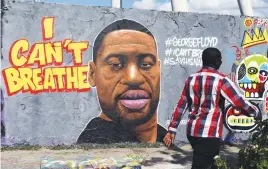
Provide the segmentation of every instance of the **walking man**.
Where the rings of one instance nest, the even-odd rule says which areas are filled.
[[[221,67],[222,61],[221,52],[215,48],[208,48],[203,51],[202,56],[203,66],[201,70],[189,76],[186,81],[182,94],[172,117],[172,120],[168,128],[168,132],[164,138],[164,143],[169,147],[174,141],[177,129],[178,126],[187,108],[189,109],[189,116],[187,124],[187,137],[193,149],[193,154],[192,169],[213,169],[217,167],[214,164],[214,157],[219,154],[220,148],[220,140],[222,136],[224,100],[226,99],[239,109],[242,109],[248,113],[252,117],[257,117],[258,112],[257,108],[252,105],[241,96],[232,81],[217,71]]]

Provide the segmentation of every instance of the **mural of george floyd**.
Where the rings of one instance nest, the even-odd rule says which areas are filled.
[[[96,7],[38,3],[31,3],[5,2],[1,17],[1,88],[3,96],[1,100],[1,133],[2,145],[13,145],[25,143],[43,145],[72,144],[79,143],[97,143],[142,142],[152,143],[162,141],[187,77],[202,67],[202,51],[208,47],[218,47],[222,53],[223,63],[219,71],[225,74],[233,81],[243,97],[259,107],[261,114],[258,119],[262,120],[268,118],[268,19],[253,17],[247,17],[190,13],[183,13],[129,9],[119,9],[104,7]],[[238,110],[226,101],[226,107],[223,118],[225,124],[224,135],[230,131],[235,132],[236,138],[241,141],[247,140],[251,133],[256,127],[256,121],[245,112]],[[186,133],[187,111],[178,128],[176,140],[187,142]]]

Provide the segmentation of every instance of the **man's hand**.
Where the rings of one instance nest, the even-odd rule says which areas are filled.
[[[252,112],[248,112],[250,117],[254,117],[255,120],[259,120],[261,115],[258,108],[254,105],[250,106],[256,111]]]
[[[169,132],[168,132],[164,138],[163,140],[166,146],[169,147],[170,147],[170,145],[174,143],[175,138],[175,134],[173,134]]]
[[[252,104],[251,106],[253,110],[254,111],[248,112],[245,111],[247,110],[236,108],[237,107],[233,107],[233,112],[234,114],[238,114],[238,115],[240,114],[249,115],[247,116],[252,117],[256,120],[257,120],[259,119],[261,115],[260,113],[261,113],[258,108],[254,105]]]
[[[258,108],[256,107],[258,106],[253,105],[253,107],[255,111],[255,118],[257,118],[257,120],[260,116],[261,115]]]

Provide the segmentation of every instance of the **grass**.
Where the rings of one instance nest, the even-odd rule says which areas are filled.
[[[56,150],[60,150],[79,149],[85,150],[96,149],[102,149],[121,148],[159,148],[164,146],[164,144],[160,143],[155,143],[151,144],[145,143],[116,143],[112,144],[83,144],[75,145],[77,144],[71,145],[64,145],[64,144],[52,146],[44,146],[36,145],[24,144],[20,145],[8,146],[1,147],[1,151],[8,151],[27,150],[39,150],[43,148],[45,149]]]

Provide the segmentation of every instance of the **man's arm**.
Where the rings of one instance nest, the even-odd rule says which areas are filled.
[[[235,84],[227,77],[224,77],[222,80],[221,92],[222,96],[223,96],[233,105],[239,108],[244,110],[251,116],[256,116],[258,113],[258,109],[249,102],[243,98],[243,96],[239,93],[237,88]]]
[[[171,122],[168,128],[168,131],[174,134],[177,132],[177,128],[187,108],[188,104],[187,96],[186,94],[188,89],[189,83],[189,78],[188,78],[185,83],[184,89],[183,90],[179,101],[176,107],[172,117]]]

